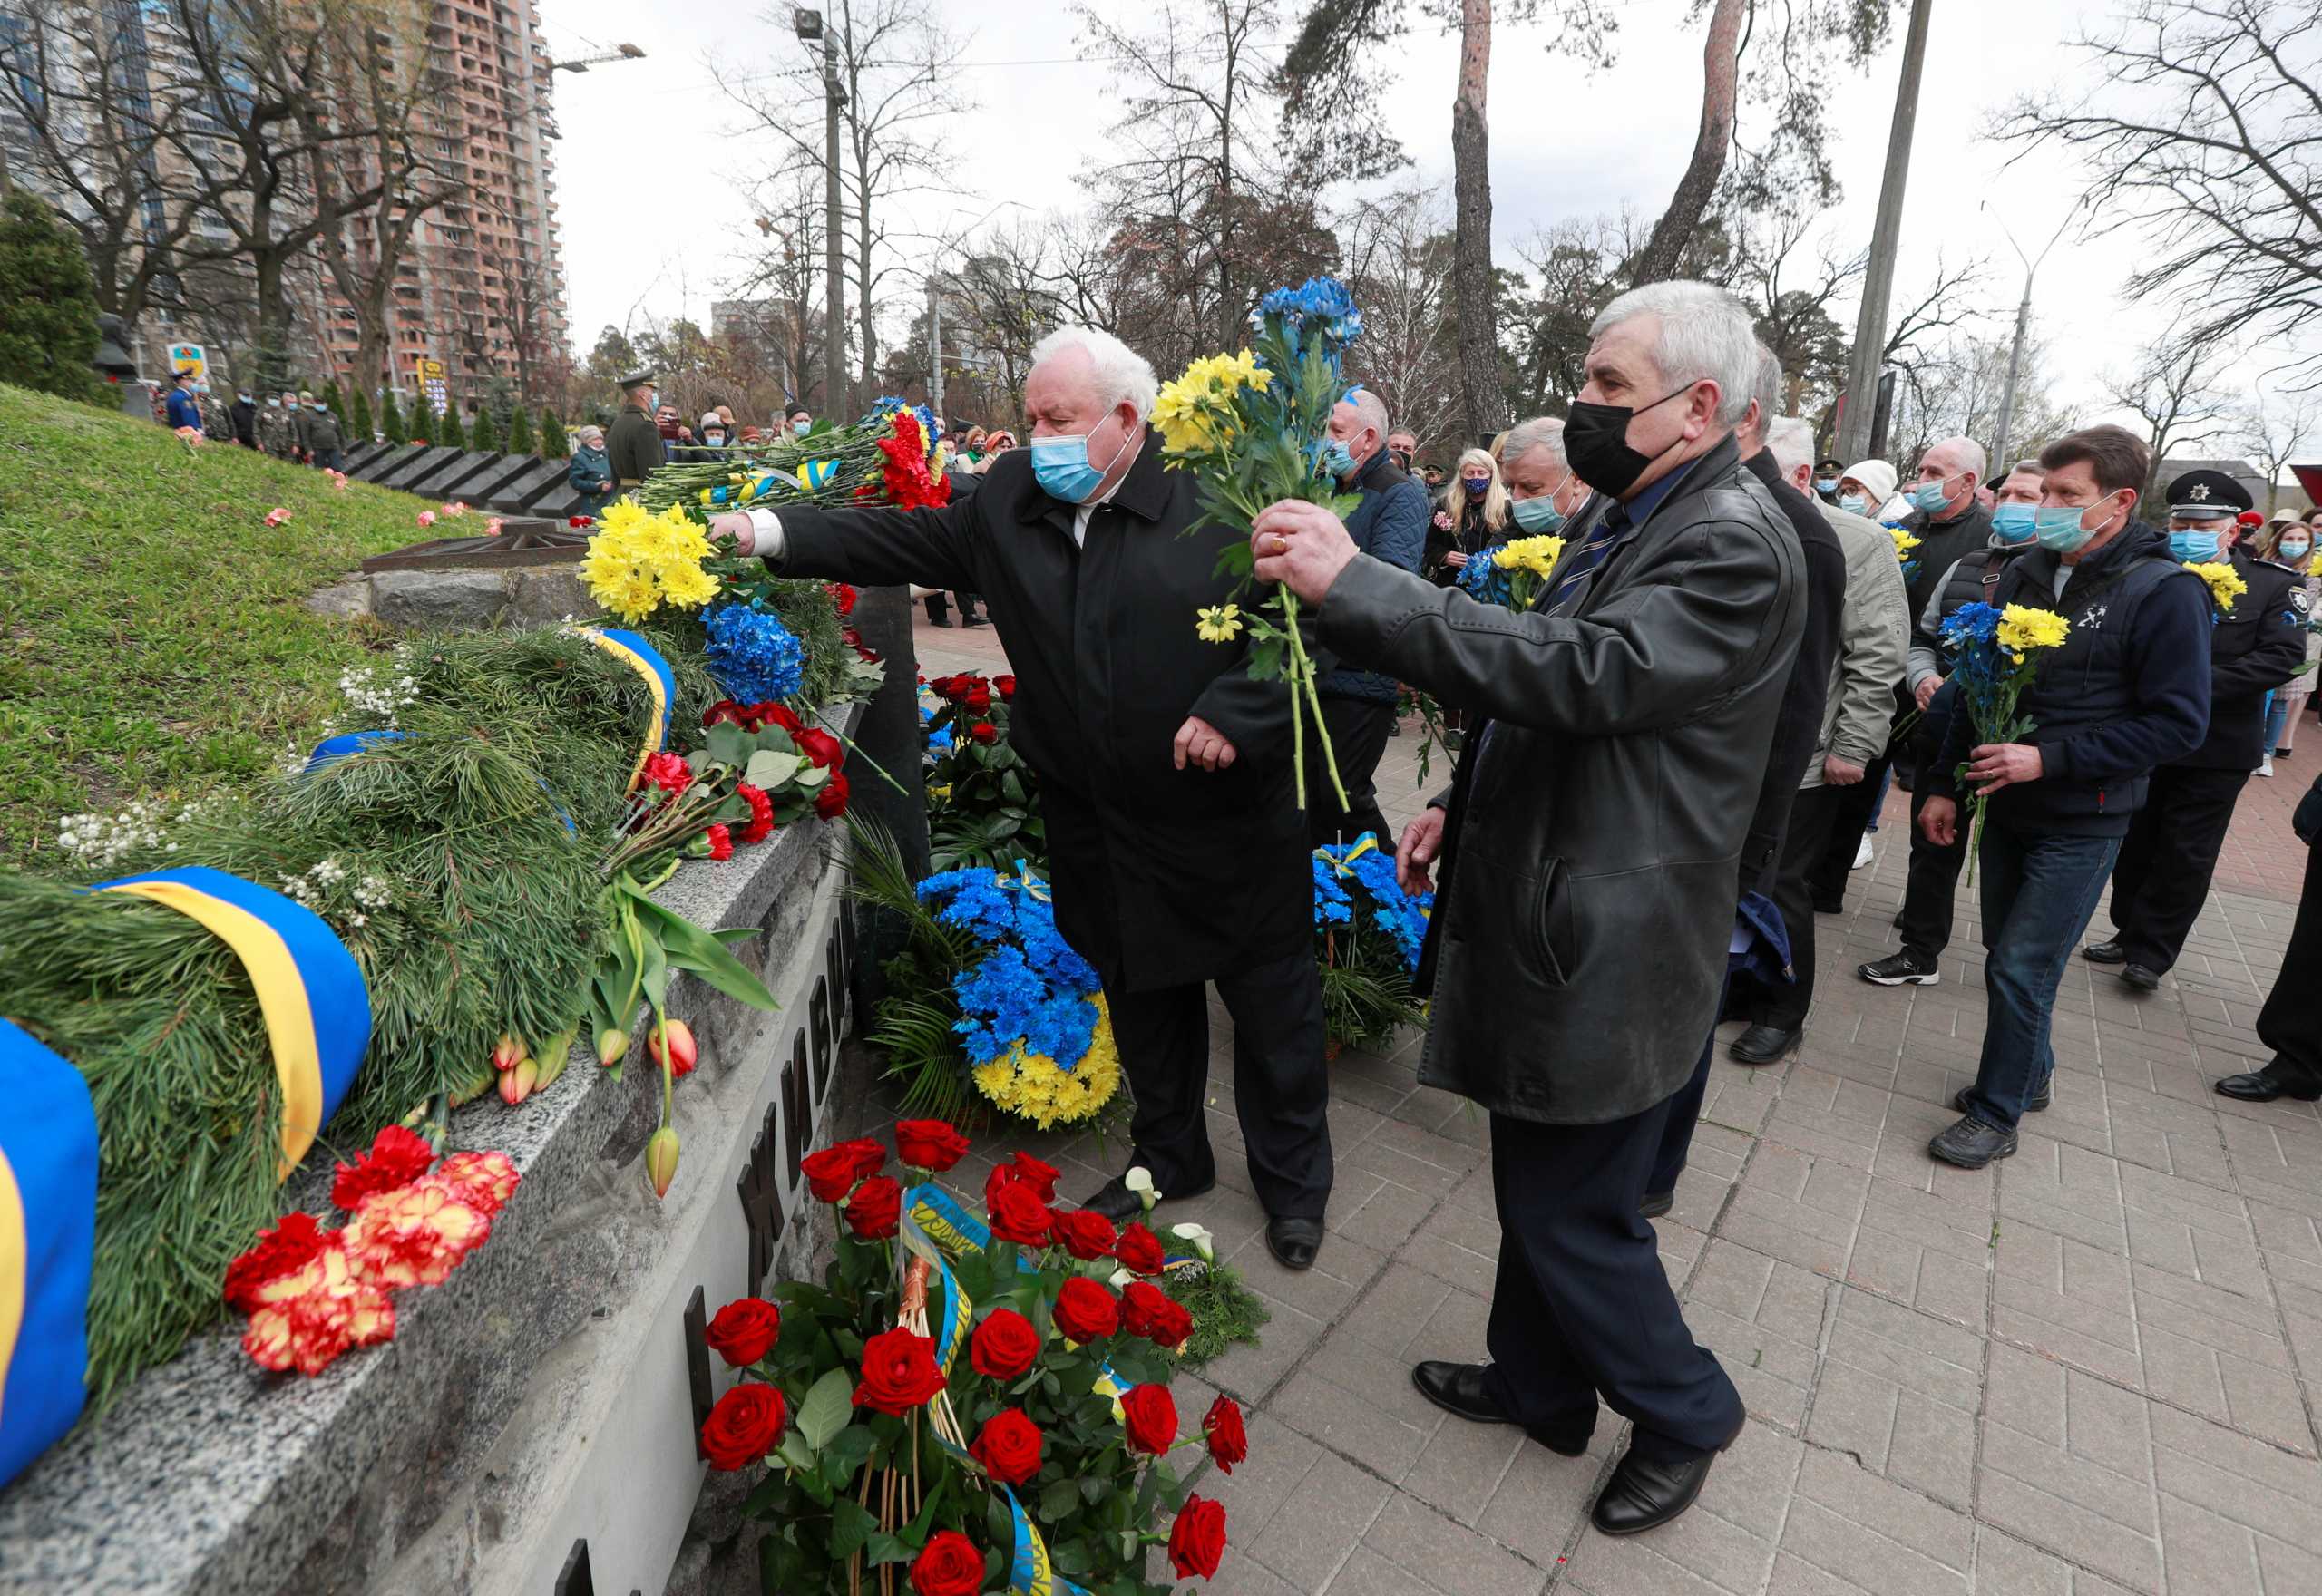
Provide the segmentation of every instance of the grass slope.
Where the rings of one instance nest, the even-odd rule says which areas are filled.
[[[214,443],[192,451],[163,428],[0,384],[0,865],[63,871],[76,862],[54,846],[58,816],[151,796],[188,797],[223,779],[247,779],[310,745],[335,703],[340,669],[388,642],[374,623],[319,618],[299,605],[306,593],[347,574],[361,558],[417,540],[420,499],[357,483],[340,492],[323,473]],[[278,505],[292,512],[287,525],[267,528],[264,516]]]

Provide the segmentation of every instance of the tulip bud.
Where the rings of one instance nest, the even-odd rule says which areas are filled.
[[[520,1105],[532,1094],[537,1085],[539,1073],[537,1064],[528,1056],[521,1059],[512,1067],[502,1070],[499,1075],[499,1093],[504,1103],[511,1106]]]
[[[493,1050],[492,1060],[494,1069],[504,1072],[512,1069],[526,1055],[526,1048],[521,1039],[503,1032]]]
[[[622,1062],[629,1046],[631,1038],[627,1031],[615,1027],[607,1028],[597,1036],[595,1046],[600,1063],[608,1067],[615,1066]]]
[[[675,1177],[679,1155],[679,1140],[673,1127],[663,1126],[649,1139],[645,1155],[647,1173],[658,1198],[664,1198]]]
[[[657,1024],[648,1037],[649,1054],[657,1068],[663,1066],[665,1047],[668,1056],[668,1065],[674,1077],[680,1077],[694,1070],[698,1061],[698,1048],[695,1037],[685,1022],[672,1019]]]

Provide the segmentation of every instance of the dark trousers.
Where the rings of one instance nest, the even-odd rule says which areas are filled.
[[[2023,832],[1987,818],[1982,831],[1979,883],[1986,960],[1987,1022],[1976,1083],[1967,1095],[1969,1111],[1987,1123],[2013,1130],[2035,1087],[2053,1075],[2052,1016],[2060,983],[2099,900],[2122,841],[2116,837]]]
[[[1347,794],[1347,804],[1342,810],[1332,787],[1319,740],[1307,727],[1305,783],[1311,842],[1316,846],[1351,841],[1368,831],[1377,836],[1382,848],[1391,852],[1396,842],[1379,806],[1375,791],[1375,772],[1394,722],[1394,705],[1351,697],[1325,696],[1321,699],[1323,721],[1330,734],[1333,761]]]
[[[1693,1075],[1667,1103],[1663,1127],[1644,1189],[1649,1195],[1672,1192],[1688,1161],[1691,1142],[1705,1095],[1718,1039],[1714,1024],[1705,1040]],[[1722,994],[1719,1010],[1723,1011]]]
[[[1215,982],[1234,1027],[1234,1090],[1253,1190],[1270,1216],[1322,1219],[1332,1180],[1323,1013],[1318,968],[1311,950],[1238,971]],[[1195,983],[1152,991],[1107,993],[1115,1036],[1135,1099],[1131,1127],[1134,1162],[1146,1166],[1163,1194],[1203,1185],[1215,1175],[1205,1112],[1211,1045],[1206,987]]]
[[[1697,1457],[1725,1445],[1742,1422],[1742,1399],[1712,1355],[1694,1342],[1659,1258],[1654,1228],[1637,1211],[1671,1105],[1666,1101],[1636,1115],[1603,1124],[1543,1124],[1492,1114],[1492,1163],[1501,1243],[1487,1336],[1491,1394],[1529,1432],[1569,1445],[1586,1439],[1595,1426],[1599,1400],[1635,1424],[1631,1448],[1642,1458],[1672,1464]]]
[[[931,622],[939,626],[949,625],[950,603],[941,590],[927,594],[924,601],[926,612]],[[949,598],[957,602],[963,620],[975,618],[977,594],[966,592],[953,592]]]
[[[2309,847],[2301,898],[2278,977],[2257,1018],[2256,1031],[2259,1040],[2274,1051],[2271,1072],[2290,1085],[2322,1085],[2322,847]]]
[[[1815,988],[1816,920],[1809,879],[1817,861],[1824,855],[1833,824],[1852,806],[1857,786],[1825,786],[1800,789],[1795,796],[1785,830],[1771,895],[1787,933],[1795,982],[1785,986],[1760,988],[1744,1014],[1755,1022],[1793,1031],[1802,1026],[1810,1008]]]
[[[1810,863],[1806,880],[1811,904],[1841,905],[1862,836],[1884,793],[1891,765],[1890,755],[1884,754],[1866,766],[1862,782],[1835,790],[1839,795],[1820,852]],[[1796,936],[1793,923],[1785,910],[1785,923]]]
[[[318,469],[332,470],[339,469],[341,457],[339,450],[317,451],[311,457],[311,463]]]
[[[1946,949],[1954,929],[1956,889],[1966,857],[1967,826],[1960,824],[1951,845],[1939,845],[1928,840],[1920,830],[1919,819],[1927,796],[1915,793],[1911,806],[1909,862],[1905,896],[1899,918],[1903,947],[1921,960],[1934,962]]]
[[[2238,798],[2249,779],[2249,772],[2161,765],[2151,773],[2145,804],[2132,818],[2113,871],[2111,914],[2127,960],[2161,973],[2172,968],[2205,901]]]

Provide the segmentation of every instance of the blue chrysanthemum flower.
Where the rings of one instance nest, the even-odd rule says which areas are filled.
[[[805,663],[801,644],[776,615],[743,605],[725,605],[713,611],[706,621],[708,641],[705,653],[708,668],[728,697],[746,704],[788,698],[800,688]]]

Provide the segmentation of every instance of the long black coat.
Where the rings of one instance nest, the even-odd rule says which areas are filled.
[[[1159,437],[1148,430],[1137,459],[1112,498],[1090,517],[1085,550],[1072,540],[1073,510],[1038,487],[1026,449],[1000,455],[973,493],[937,511],[783,509],[784,570],[871,585],[906,583],[983,595],[1017,678],[1010,736],[1039,778],[1059,929],[1115,989],[1143,990],[1191,983],[1295,953],[1312,939],[1312,879],[1305,822],[1292,794],[1290,698],[1284,685],[1249,680],[1244,643],[1209,645],[1196,637],[1195,609],[1226,600],[1231,581],[1212,574],[1220,550],[1240,536],[1218,526],[1184,536],[1196,515],[1193,477],[1164,469]],[[1175,770],[1172,740],[1189,714],[1208,721],[1234,744],[1239,757],[1227,771]]]

